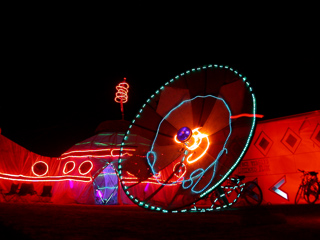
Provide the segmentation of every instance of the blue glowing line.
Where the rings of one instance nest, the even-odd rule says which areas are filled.
[[[155,142],[158,136],[161,125],[164,120],[169,117],[170,114],[184,104],[192,101],[198,98],[206,98],[211,97],[221,101],[224,103],[229,113],[229,128],[230,130],[222,149],[217,156],[217,158],[205,169],[199,168],[194,171],[190,174],[190,178],[186,180],[182,177],[182,186],[185,190],[192,186],[191,191],[197,194],[202,192],[210,185],[213,180],[215,176],[216,170],[216,164],[224,152],[228,152],[225,147],[230,137],[232,132],[231,121],[231,115],[232,117],[231,111],[224,99],[211,95],[207,95],[205,96],[197,96],[191,99],[184,100],[178,105],[170,110],[160,122],[157,129],[155,137],[152,143],[150,151],[146,154],[147,161],[150,167],[153,174],[159,183],[160,182],[155,175],[158,173],[154,171],[154,166],[157,159],[156,154],[153,150],[154,148]],[[200,190],[196,191],[195,188],[201,179],[204,174],[212,167],[214,167],[212,176],[208,184]],[[169,184],[162,184],[165,185],[169,185],[179,183],[181,182],[180,178],[179,180],[173,183]],[[185,151],[182,160],[183,161],[188,153],[189,152]],[[149,158],[150,154],[154,156],[152,163]]]
[[[218,182],[212,187],[205,192],[200,195],[200,198],[204,196],[209,193],[224,181],[226,178],[234,169],[238,164],[242,158],[246,151],[249,145],[249,144],[254,132],[256,120],[256,101],[255,96],[252,92],[251,97],[252,95],[253,105],[253,120],[250,132],[245,146],[240,155],[235,163],[224,176],[225,177],[221,178],[219,182]]]

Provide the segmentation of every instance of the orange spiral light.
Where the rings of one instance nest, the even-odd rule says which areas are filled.
[[[116,86],[116,90],[117,90],[115,98],[115,102],[120,103],[126,103],[128,100],[128,94],[129,84],[125,82],[126,80],[126,78],[124,78],[124,81],[120,83]]]

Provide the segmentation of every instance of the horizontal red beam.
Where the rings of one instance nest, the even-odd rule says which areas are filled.
[[[246,113],[242,114],[231,116],[231,119],[236,119],[242,117],[254,117],[255,116],[257,118],[263,118],[264,116],[265,115],[257,114],[249,114]]]
[[[10,180],[15,181],[36,182],[51,182],[66,181],[70,180],[71,181],[90,182],[92,181],[92,177],[76,176],[67,175],[63,176],[55,176],[35,177],[22,175],[8,174],[4,173],[0,173],[0,179]]]

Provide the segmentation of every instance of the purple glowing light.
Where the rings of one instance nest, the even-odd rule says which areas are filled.
[[[177,137],[177,139],[181,142],[185,142],[189,140],[192,134],[192,130],[190,128],[186,127],[182,127],[182,128],[178,130]]]

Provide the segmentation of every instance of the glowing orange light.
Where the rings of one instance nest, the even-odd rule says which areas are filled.
[[[191,164],[197,161],[202,158],[209,148],[210,144],[210,142],[208,136],[209,135],[204,134],[199,131],[200,128],[197,128],[192,130],[192,135],[190,140],[185,143],[187,149],[191,151],[195,151],[200,145],[203,141],[201,140],[204,139],[206,140],[206,145],[205,150],[202,151],[200,155],[196,154],[194,154],[195,152],[190,153],[187,157],[186,159],[189,164]],[[181,143],[177,138],[177,134],[174,138],[174,139],[177,143]],[[191,158],[195,156],[193,155],[197,155],[196,156],[195,158]]]
[[[126,78],[124,78],[123,82],[119,83],[116,87],[117,93],[116,91],[115,102],[120,103],[122,116],[122,120],[124,120],[124,113],[123,104],[127,102],[128,100],[128,93],[129,85],[130,84],[126,83]]]
[[[116,86],[116,91],[117,89],[116,95],[114,100],[116,101],[114,102],[121,103],[126,103],[128,100],[128,94],[129,84],[125,82],[126,78],[124,78],[124,81],[120,83]]]

